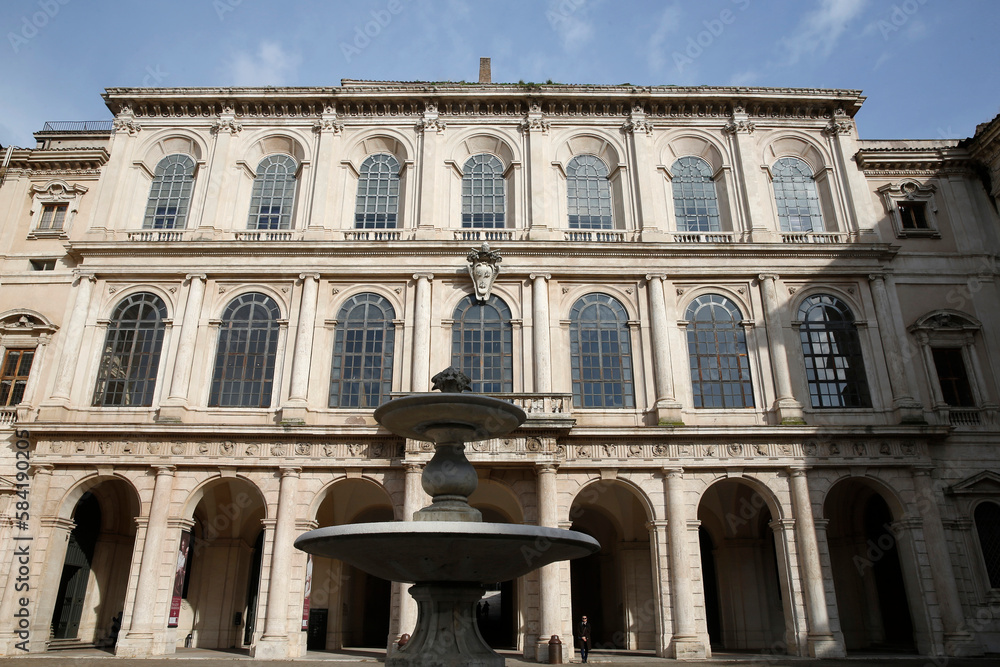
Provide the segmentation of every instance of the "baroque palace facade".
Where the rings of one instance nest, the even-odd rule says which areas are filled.
[[[427,391],[432,374],[452,364],[472,376],[475,391],[506,397],[525,408],[529,419],[513,436],[468,446],[481,481],[471,500],[488,521],[570,527],[597,537],[601,553],[489,586],[479,625],[490,643],[542,659],[554,634],[570,658],[573,618],[590,616],[595,645],[689,658],[736,650],[824,656],[874,650],[971,656],[1000,651],[1000,318],[997,255],[1000,250],[1000,119],[963,141],[861,141],[853,120],[865,98],[852,90],[347,82],[331,88],[107,89],[113,122],[47,124],[33,149],[4,149],[0,189],[0,414],[8,439],[0,475],[1,653],[11,655],[93,643],[127,656],[164,655],[186,645],[284,658],[350,646],[390,647],[412,627],[417,609],[404,588],[293,549],[293,538],[314,526],[407,519],[428,501],[418,481],[429,449],[381,430],[371,412],[393,394]],[[500,269],[493,283],[475,284],[469,268],[478,260]]]

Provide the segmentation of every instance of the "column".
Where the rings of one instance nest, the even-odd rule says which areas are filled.
[[[778,416],[781,423],[803,423],[802,405],[795,400],[793,395],[782,323],[781,310],[778,302],[775,284],[778,276],[769,274],[760,274],[759,279],[765,311],[766,332],[769,343],[769,351],[777,396],[773,409]]]
[[[76,369],[79,364],[79,356],[87,318],[96,277],[92,274],[82,274],[77,277],[76,284],[76,295],[72,312],[64,331],[65,336],[56,376],[56,382],[52,396],[53,400],[65,404],[69,403],[70,393]]]
[[[664,520],[653,520],[646,523],[649,535],[650,545],[650,553],[653,565],[653,588],[655,607],[655,644],[657,657],[670,657],[670,651],[672,631],[668,619],[672,616],[671,605],[672,599],[668,593],[670,572],[669,557],[668,522]]]
[[[731,120],[723,129],[731,135],[731,147],[736,161],[737,174],[735,180],[743,225],[741,230],[734,224],[734,231],[744,233],[749,232],[749,240],[758,243],[781,242],[773,226],[776,221],[764,219],[764,212],[772,210],[769,198],[773,197],[760,164],[756,144],[752,137],[756,127],[743,108],[737,108],[734,112]]]
[[[337,219],[338,204],[340,200],[340,188],[330,188],[340,165],[335,154],[335,140],[343,135],[343,124],[338,121],[336,110],[328,105],[313,126],[313,130],[316,136],[316,165],[310,215],[306,228],[305,238],[322,238],[329,232],[326,223]]]
[[[420,180],[417,191],[419,197],[416,238],[433,238],[435,223],[438,219],[437,210],[439,197],[438,184],[439,174],[442,170],[442,163],[438,156],[439,135],[444,135],[445,123],[440,120],[436,104],[427,101],[423,115],[416,127],[420,141]]]
[[[304,274],[299,275],[302,282],[302,289],[298,322],[295,339],[291,370],[289,403],[294,404],[282,409],[282,421],[297,417],[303,420],[307,401],[310,367],[317,307],[318,286],[319,274]],[[290,409],[297,411],[293,416]]]
[[[939,605],[943,627],[943,636],[946,654],[952,656],[982,655],[983,651],[967,628],[955,578],[947,541],[939,510],[939,499],[933,484],[931,467],[916,467],[913,471],[916,496],[916,508],[923,520],[923,533],[929,567],[933,578],[935,592]]]
[[[405,464],[403,521],[412,521],[414,512],[420,509],[424,503],[423,490],[421,484],[422,464],[411,462]],[[417,616],[417,603],[409,593],[410,584],[398,584],[401,588],[399,598],[400,609],[399,614],[399,634],[412,634],[416,624]]]
[[[793,507],[795,522],[795,533],[801,570],[804,581],[803,591],[809,620],[808,637],[808,649],[810,657],[829,658],[846,656],[845,648],[835,640],[830,629],[827,601],[812,508],[807,479],[807,470],[803,468],[794,468],[790,470]]]
[[[171,404],[183,407],[187,402],[194,350],[197,339],[200,316],[204,298],[207,276],[203,274],[188,274],[185,278],[188,284],[188,292],[171,381],[169,394],[164,407]],[[162,408],[160,418],[165,418]]]
[[[138,658],[151,656],[154,649],[154,619],[155,605],[159,596],[159,581],[163,555],[163,543],[167,530],[170,511],[170,498],[173,486],[175,466],[156,466],[154,488],[148,514],[142,548],[142,553],[128,633],[118,642],[115,651],[116,656]]]
[[[659,424],[682,425],[681,404],[674,399],[671,380],[672,374],[670,359],[669,331],[664,296],[664,283],[666,276],[662,274],[646,274],[651,322],[650,328],[654,371],[655,407]]]
[[[411,386],[413,392],[426,392],[429,388],[430,364],[431,304],[431,287],[430,282],[434,278],[433,274],[413,274],[416,281],[413,333]]]
[[[545,393],[551,392],[551,356],[549,320],[548,286],[547,282],[552,276],[548,274],[530,274],[530,278],[533,282],[532,298],[534,392]]]
[[[912,396],[909,390],[904,363],[903,353],[898,342],[903,336],[897,331],[892,313],[884,274],[870,274],[869,278],[874,306],[879,329],[880,340],[885,356],[894,408],[903,422],[924,422],[921,405]]]
[[[280,484],[268,579],[264,629],[262,637],[251,649],[251,657],[267,659],[286,659],[291,656],[288,629],[289,606],[288,593],[293,544],[295,537],[296,494],[301,467],[281,467],[280,472]]]
[[[534,659],[540,662],[547,661],[549,638],[560,633],[560,590],[559,563],[551,563],[539,569],[539,632]],[[538,526],[558,528],[557,467],[552,464],[541,464],[537,470]],[[572,637],[559,637],[564,644],[572,641]]]
[[[671,587],[674,627],[671,641],[672,657],[679,659],[703,659],[707,657],[707,648],[697,635],[693,610],[694,606],[694,598],[691,587],[690,564],[688,550],[688,537],[687,514],[685,510],[683,469],[677,468],[670,468],[664,470],[668,504],[667,510],[668,522],[670,583]]]

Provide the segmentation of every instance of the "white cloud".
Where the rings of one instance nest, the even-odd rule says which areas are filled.
[[[820,0],[818,8],[804,15],[793,36],[785,38],[782,42],[788,65],[796,64],[802,57],[809,56],[824,59],[830,56],[849,23],[860,15],[867,4],[867,0]]]
[[[751,69],[734,74],[730,79],[728,85],[733,86],[750,86],[758,82],[759,76],[757,71]]]
[[[248,86],[259,85],[276,86],[287,85],[297,78],[297,71],[302,59],[299,55],[285,50],[280,43],[265,40],[260,43],[256,55],[241,51],[234,54],[228,65],[230,78],[234,86]]]
[[[676,32],[683,12],[678,5],[672,5],[665,8],[661,13],[655,29],[652,33],[647,43],[647,57],[648,65],[653,72],[659,72],[663,70],[668,58],[667,51],[667,40],[670,35]]]

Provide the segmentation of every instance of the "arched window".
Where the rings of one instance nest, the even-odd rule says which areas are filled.
[[[274,230],[291,228],[291,217],[294,204],[296,185],[295,177],[297,166],[295,159],[287,155],[273,155],[263,158],[258,165],[253,185],[248,226],[249,229]]]
[[[717,232],[721,230],[717,195],[710,166],[705,160],[692,156],[686,156],[677,160],[671,168],[673,193],[677,230],[689,232]]]
[[[185,227],[193,188],[195,163],[190,156],[182,154],[174,154],[164,157],[158,164],[154,173],[143,224],[144,229],[180,229]]]
[[[504,301],[493,295],[485,302],[480,302],[470,295],[463,298],[456,307],[452,332],[452,364],[472,379],[471,391],[479,393],[509,392],[513,390],[512,352],[513,340],[510,310]]]
[[[988,576],[990,588],[1000,588],[1000,506],[996,503],[987,501],[979,504],[976,508],[974,514],[974,519],[981,549]]]
[[[791,157],[784,157],[775,162],[772,169],[774,190],[781,230],[787,232],[799,232],[820,231],[824,229],[819,198],[813,174],[808,165],[800,159]]]
[[[570,312],[570,343],[574,405],[581,408],[634,408],[634,399],[630,336],[627,313],[620,302],[608,295],[597,293],[590,293],[577,300]]]
[[[755,407],[745,333],[740,324],[743,318],[737,306],[723,295],[705,294],[693,300],[686,311],[688,348],[694,408],[744,408]]]
[[[467,160],[463,168],[462,189],[462,226],[474,228],[501,228],[505,226],[505,185],[503,175],[503,163],[494,155],[484,153],[474,155]]]
[[[612,214],[611,193],[608,168],[599,157],[584,154],[573,157],[566,168],[568,201],[569,227],[573,229],[610,229],[614,227]]]
[[[395,157],[389,154],[380,153],[366,157],[361,166],[356,201],[356,228],[371,228],[376,229],[396,227],[399,198],[399,164]]]
[[[137,293],[123,300],[114,310],[109,324],[101,359],[93,401],[93,406],[151,406],[153,398],[165,328],[166,308],[162,300],[152,293]]]
[[[871,405],[859,337],[852,312],[842,301],[830,295],[814,295],[804,300],[798,311],[798,317],[801,321],[800,336],[812,408],[865,408]]]
[[[363,293],[350,298],[339,311],[334,347],[329,402],[330,407],[344,407],[373,408],[388,400],[391,390],[394,335],[394,309],[384,297],[371,293]]]
[[[265,408],[270,406],[278,340],[280,311],[274,300],[260,293],[246,293],[230,302],[223,314],[219,332],[218,347],[209,401],[209,405],[215,407],[254,407]]]

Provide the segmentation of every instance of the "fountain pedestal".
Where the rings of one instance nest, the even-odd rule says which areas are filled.
[[[485,589],[483,584],[517,578],[549,563],[586,556],[601,549],[597,540],[581,533],[549,527],[483,523],[480,512],[468,505],[468,497],[478,485],[478,475],[464,454],[465,443],[502,436],[518,427],[527,417],[521,408],[502,400],[479,395],[456,393],[469,380],[451,368],[434,378],[435,386],[444,385],[445,392],[412,395],[386,402],[375,411],[376,421],[400,436],[434,442],[437,451],[422,473],[421,485],[432,498],[431,505],[414,513],[413,521],[344,525],[318,529],[299,536],[294,546],[311,553],[341,560],[377,577],[412,584],[410,594],[418,603],[417,623],[408,642],[386,658],[387,667],[504,667],[504,658],[493,651],[481,637],[474,610]]]

